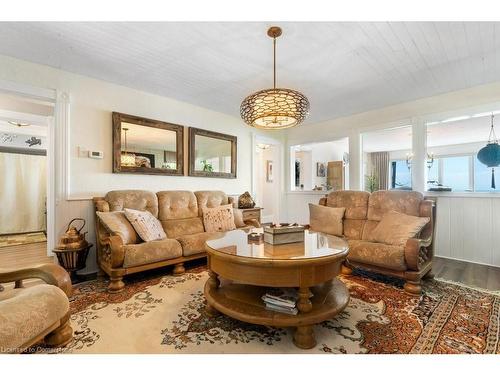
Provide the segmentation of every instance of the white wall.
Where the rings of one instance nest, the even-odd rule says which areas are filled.
[[[70,94],[69,156],[68,197],[62,197],[56,209],[56,227],[60,235],[70,219],[76,217],[86,217],[90,242],[95,244],[93,207],[90,199],[94,196],[102,196],[108,191],[118,189],[144,189],[153,191],[183,189],[187,190],[220,189],[231,195],[238,195],[247,190],[252,192],[252,161],[253,133],[258,132],[244,124],[241,119],[223,114],[168,98],[154,95],[125,87],[4,56],[0,56],[0,79],[26,84],[37,87],[54,89]],[[111,113],[114,111],[185,125],[186,136],[188,126],[203,128],[237,136],[238,140],[238,167],[236,179],[201,178],[197,177],[112,174],[112,126]],[[99,150],[104,152],[103,160],[78,157],[78,147],[90,150]],[[89,255],[87,271],[95,271],[95,252]],[[265,136],[281,139],[282,132],[274,132]],[[58,170],[58,181],[63,175],[62,171]],[[183,152],[188,153],[187,143]]]
[[[414,162],[421,167],[412,168],[414,187],[423,192],[425,185],[425,149],[426,141],[425,122],[440,120],[455,116],[485,112],[500,108],[500,83],[495,83],[426,98],[319,123],[292,128],[287,133],[287,146],[322,141],[344,137],[349,137],[350,160],[349,167],[351,189],[360,189],[362,185],[362,152],[360,136],[363,132],[411,124],[414,140],[413,144]],[[437,208],[436,253],[443,256],[500,266],[500,247],[498,240],[498,217],[494,212],[500,201],[500,196],[492,194],[469,193],[458,196],[442,193],[437,196]],[[304,192],[287,192],[284,203],[287,208],[287,221],[308,222],[307,203],[317,203],[320,196]],[[492,207],[486,210],[486,216],[478,217],[485,206]],[[460,246],[456,245],[456,241],[464,241]],[[479,213],[471,214],[475,208]],[[483,225],[487,220],[489,224]]]
[[[280,151],[278,145],[271,145],[270,148],[264,150],[260,149],[257,149],[256,174],[256,187],[256,200],[257,206],[264,208],[261,213],[262,217],[262,222],[279,222],[279,200],[281,199],[280,180],[281,176],[280,161]],[[267,181],[267,161],[273,161],[273,181]]]

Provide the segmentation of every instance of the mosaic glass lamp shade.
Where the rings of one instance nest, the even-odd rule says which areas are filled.
[[[490,133],[489,140],[486,146],[479,150],[477,156],[478,160],[489,168],[492,168],[492,175],[491,188],[496,189],[495,181],[494,168],[500,166],[500,146],[496,137],[494,129],[494,125],[493,120],[494,116],[492,114],[491,119],[491,128]]]
[[[241,104],[240,109],[241,118],[249,125],[261,129],[283,129],[295,126],[304,121],[309,111],[309,102],[306,96],[298,91],[286,88],[276,88],[276,38],[282,34],[282,30],[278,27],[271,27],[267,33],[269,37],[273,38],[274,64],[273,75],[274,73],[274,84],[272,89],[267,89],[256,92],[246,97]]]

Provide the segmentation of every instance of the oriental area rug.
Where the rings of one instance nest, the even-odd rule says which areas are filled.
[[[356,273],[341,278],[349,288],[351,297],[348,307],[339,315],[314,327],[317,347],[303,351],[292,344],[293,329],[274,328],[243,323],[225,316],[209,317],[205,312],[204,284],[208,277],[206,267],[199,267],[179,276],[142,275],[128,280],[125,290],[119,294],[107,294],[105,281],[92,281],[77,285],[71,301],[71,324],[74,330],[74,339],[65,349],[53,351],[59,353],[304,353],[350,353],[451,353],[499,353],[500,295],[438,280],[425,281],[422,296],[413,296],[404,292],[399,281],[376,275]],[[37,348],[36,352],[52,352],[48,349]]]

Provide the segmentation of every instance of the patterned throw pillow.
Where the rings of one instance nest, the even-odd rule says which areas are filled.
[[[221,232],[228,231],[236,229],[234,218],[233,208],[234,207],[230,204],[212,208],[203,208],[203,221],[205,228],[205,232]]]
[[[311,230],[319,232],[325,233],[336,236],[343,236],[343,219],[345,211],[344,207],[337,208],[318,205],[313,204],[309,203],[310,219],[310,226]]]
[[[163,239],[167,237],[165,233],[159,220],[155,217],[148,211],[142,211],[130,209],[125,208],[125,215],[143,241],[147,242],[157,240]]]
[[[371,236],[375,242],[383,243],[391,245],[395,245],[404,246],[409,238],[416,237],[430,220],[428,217],[419,217],[408,215],[394,211],[390,211],[383,216],[381,220],[372,232]]]

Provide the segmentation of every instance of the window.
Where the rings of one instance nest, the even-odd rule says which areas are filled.
[[[392,160],[391,163],[391,189],[411,190],[411,167],[409,168],[406,160]]]
[[[477,153],[485,144],[490,131],[491,121],[490,112],[469,116],[463,116],[427,124],[427,135],[428,155],[433,155],[435,160],[431,163],[432,157],[428,156],[427,183],[427,190],[432,191],[479,192],[491,192],[500,190],[491,188],[491,170],[477,160]]]

